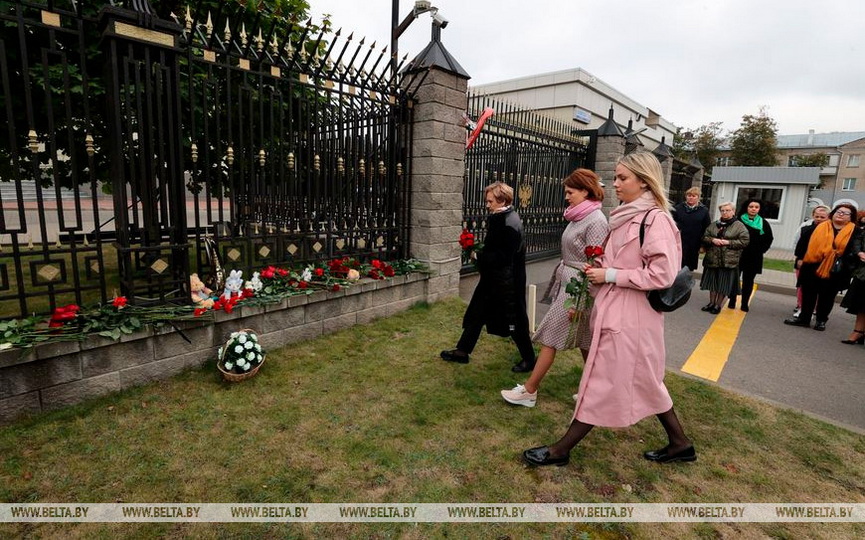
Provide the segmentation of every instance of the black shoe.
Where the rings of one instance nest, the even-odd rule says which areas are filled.
[[[550,457],[549,447],[545,446],[528,449],[523,452],[523,458],[529,465],[538,466],[547,466],[551,465],[562,466],[569,464],[569,453],[562,457],[556,458]]]
[[[452,350],[447,350],[440,353],[441,358],[446,361],[458,363],[463,364],[468,364],[470,360],[470,356],[467,354],[457,354],[457,348]]]
[[[735,298],[731,298],[729,301],[728,306],[729,309],[735,309],[736,307],[736,300]]]
[[[515,365],[511,368],[512,372],[519,373],[531,372],[534,368],[536,363],[534,360],[529,363],[524,360],[519,363]]]
[[[807,321],[799,317],[791,317],[784,320],[784,324],[794,326],[805,327],[809,327],[810,325],[809,321]],[[825,323],[824,328],[825,330]]]
[[[704,305],[701,309],[701,311],[707,312],[711,312],[714,307],[713,304],[710,303],[705,306]]]
[[[741,311],[745,312],[749,312],[749,305],[745,303],[744,302],[741,306]]]
[[[818,331],[825,331],[826,327],[826,322],[824,321],[816,321],[813,328]]]
[[[858,336],[856,339],[847,339],[841,340],[841,343],[848,344],[865,344],[865,332],[858,330],[853,329],[852,333]]]
[[[660,463],[670,463],[679,461],[686,462],[691,462],[697,459],[695,450],[693,446],[691,446],[675,454],[668,454],[668,446],[658,450],[646,452],[644,454],[644,458],[648,460]]]
[[[721,308],[718,306],[712,306],[710,310],[709,309],[709,313],[716,315],[720,313],[721,312]]]

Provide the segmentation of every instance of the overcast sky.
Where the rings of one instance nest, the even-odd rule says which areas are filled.
[[[444,45],[472,77],[468,84],[479,84],[580,67],[680,127],[693,128],[715,121],[721,121],[725,130],[737,129],[744,114],[757,114],[763,105],[777,122],[780,134],[841,131],[865,131],[865,0],[432,0],[450,24],[441,32]],[[312,19],[319,22],[323,13],[330,13],[334,28],[389,45],[392,0],[309,0]],[[429,42],[431,17],[424,13],[400,38],[399,53],[414,57]],[[411,10],[415,0],[401,0],[399,20]]]

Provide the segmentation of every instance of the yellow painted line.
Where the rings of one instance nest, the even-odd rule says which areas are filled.
[[[719,379],[734,344],[737,338],[746,313],[738,309],[730,309],[725,306],[715,319],[691,355],[682,367],[680,371],[715,382]],[[756,293],[756,285],[749,302],[752,303]]]

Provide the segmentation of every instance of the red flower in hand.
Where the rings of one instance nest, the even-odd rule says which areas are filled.
[[[584,252],[587,259],[593,259],[600,256],[604,253],[603,247],[595,245],[595,246],[590,245],[585,247]]]

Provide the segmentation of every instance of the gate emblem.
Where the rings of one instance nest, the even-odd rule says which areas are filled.
[[[522,183],[519,187],[520,207],[523,208],[528,207],[531,203],[531,198],[533,193],[533,189],[531,185],[527,183]]]

